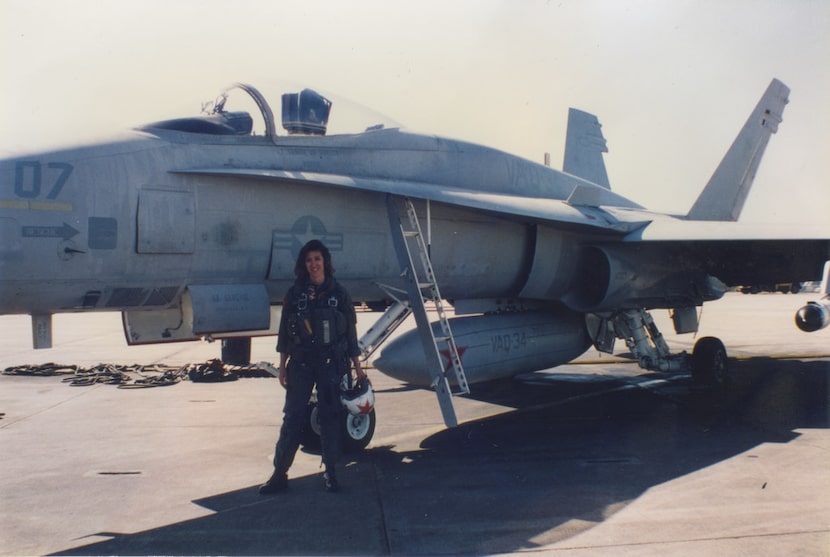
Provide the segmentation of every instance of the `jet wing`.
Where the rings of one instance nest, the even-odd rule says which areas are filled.
[[[656,214],[652,214],[649,224],[630,233],[623,240],[627,242],[660,242],[675,241],[750,240],[770,239],[783,240],[828,239],[830,235],[826,222],[808,222],[793,224],[748,223],[729,221],[701,221]],[[618,213],[624,210],[611,209],[607,210],[619,218]]]
[[[822,223],[792,225],[731,222],[699,221],[654,214],[651,223],[626,235],[622,244],[635,244],[642,249],[654,249],[658,253],[683,253],[694,260],[699,268],[730,286],[764,285],[820,279],[824,262],[830,259],[830,235]]]
[[[391,180],[299,171],[237,168],[199,168],[173,171],[174,173],[260,179],[303,186],[312,184],[331,186],[383,193],[443,203],[505,215],[510,215],[545,222],[558,222],[562,227],[589,228],[596,232],[605,232],[617,235],[628,234],[647,224],[649,220],[643,220],[643,213],[624,213],[614,215],[598,206],[547,198],[532,198],[503,194],[475,191],[443,185],[411,181]]]
[[[481,210],[490,213],[556,224],[563,228],[579,229],[606,235],[612,243],[633,244],[658,248],[661,253],[682,252],[699,263],[699,268],[731,286],[777,282],[800,281],[821,275],[820,263],[830,259],[830,241],[817,224],[810,228],[774,225],[748,224],[736,222],[696,221],[642,210],[593,205],[585,192],[574,191],[568,201],[475,191],[438,184],[287,170],[232,168],[198,168],[174,171],[178,174],[218,176],[264,180],[301,186],[322,185],[403,196]]]

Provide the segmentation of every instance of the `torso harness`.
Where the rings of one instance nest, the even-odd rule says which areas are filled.
[[[308,291],[298,291],[298,285],[294,285],[289,294],[289,301],[284,307],[284,311],[290,311],[286,316],[290,350],[289,355],[301,362],[313,357],[324,359],[335,357],[339,359],[345,358],[347,354],[347,318],[340,309],[341,301],[336,286],[316,292],[315,296],[310,296]]]

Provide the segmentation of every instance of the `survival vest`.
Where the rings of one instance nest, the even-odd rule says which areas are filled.
[[[283,308],[283,318],[287,321],[284,333],[288,336],[286,347],[292,357],[301,357],[316,353],[321,356],[328,356],[333,350],[334,354],[343,357],[347,352],[347,318],[343,311],[347,303],[344,290],[332,279],[328,279],[312,298],[302,283],[297,283],[289,289]]]

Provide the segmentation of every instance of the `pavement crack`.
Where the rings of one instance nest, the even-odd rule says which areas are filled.
[[[68,397],[47,407],[41,409],[30,414],[25,415],[15,419],[7,415],[4,416],[4,421],[3,425],[0,425],[0,429],[8,429],[14,426],[51,411],[91,392],[100,387],[97,385],[86,389],[77,391],[76,395]],[[11,420],[6,423],[6,420]]]
[[[383,537],[383,545],[387,555],[391,555],[392,551],[389,528],[387,518],[387,513],[385,507],[379,479],[379,471],[377,465],[376,456],[370,452],[370,457],[372,468],[372,476],[374,484],[374,489],[376,494],[381,524],[381,529]]]

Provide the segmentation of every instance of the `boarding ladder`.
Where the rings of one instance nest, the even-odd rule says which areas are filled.
[[[435,389],[445,424],[449,427],[456,427],[457,421],[452,400],[453,395],[466,394],[470,392],[456,344],[451,331],[430,259],[428,248],[423,236],[416,211],[411,199],[387,195],[387,207],[393,241],[405,281],[411,309],[416,319],[417,328],[432,379],[431,386]],[[426,302],[434,304],[440,325],[440,332],[437,336],[430,323],[426,310]],[[399,200],[405,205],[407,219],[402,220],[399,210]],[[449,365],[445,367],[442,354],[449,360]],[[452,379],[457,386],[454,392],[450,385]],[[417,259],[413,258],[413,250],[418,254]]]

